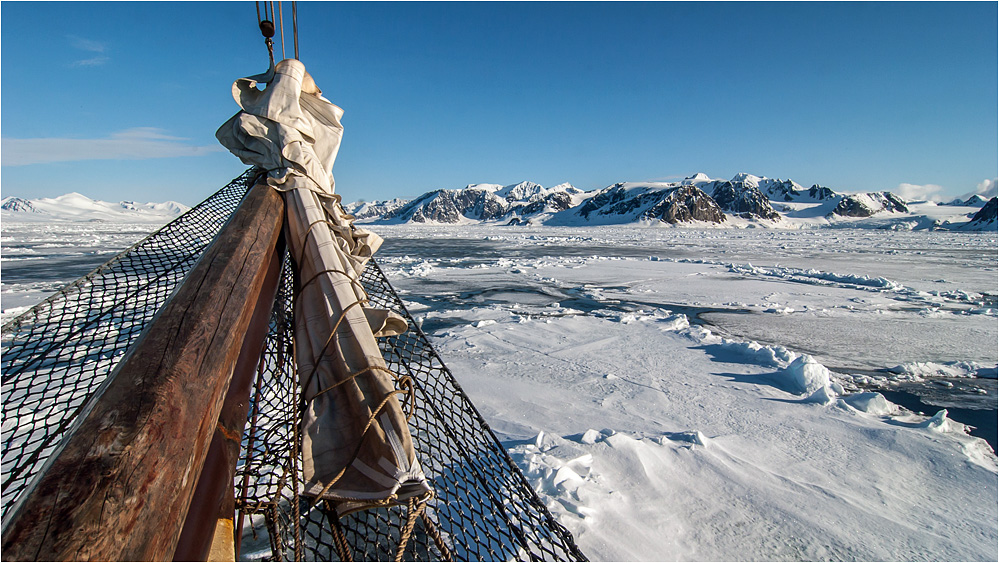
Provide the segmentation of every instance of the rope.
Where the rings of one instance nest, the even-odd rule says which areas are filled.
[[[332,527],[333,537],[335,546],[341,561],[348,562],[353,561],[353,553],[343,531],[340,521],[340,517],[334,505],[327,501],[323,502],[329,514]]]
[[[325,224],[331,227],[330,230],[331,237],[335,237],[334,229],[339,228],[339,226],[327,219],[319,219],[310,224],[308,228],[301,244],[302,250],[298,257],[297,264],[302,264],[305,254],[309,236],[313,233],[313,230],[316,226]],[[318,245],[318,241],[316,241],[317,247]]]
[[[369,418],[361,434],[361,438],[351,457],[352,460],[357,458],[363,444],[363,440],[367,435],[372,425],[385,406],[394,395],[404,393],[402,390],[396,390],[387,394],[372,413]],[[334,486],[345,473],[350,464],[348,464],[332,479],[323,488],[316,496],[316,498],[310,506],[310,510],[314,509],[319,503],[327,492]],[[396,502],[397,496],[393,494],[385,499],[373,501],[369,499],[356,499],[344,498],[347,500],[368,503],[375,505],[391,506]]]
[[[387,373],[394,378],[397,388],[386,395],[369,416],[351,459],[320,491],[311,505],[310,511],[322,501],[328,509],[332,504],[323,497],[343,476],[359,455],[365,439],[380,413],[395,395],[405,395],[404,403],[407,422],[411,420],[415,412],[415,384],[409,376],[401,376],[384,366],[370,365],[352,373],[343,379],[313,395],[312,400],[364,374],[379,371]],[[406,524],[402,530],[395,560],[401,561],[412,535],[417,519],[422,517],[436,545],[447,561],[451,559],[450,553],[436,529],[425,516],[425,508],[434,494],[430,491],[417,501],[416,497],[409,499]],[[356,300],[342,310],[326,342],[317,357],[313,359],[313,365],[301,388],[302,392],[309,388],[319,368],[321,360],[325,357],[340,325],[351,308],[368,303],[368,298]],[[334,507],[331,528],[334,544],[342,561],[352,561],[352,552],[339,523],[339,516]],[[324,275],[335,273],[343,275],[366,296],[367,294],[356,275],[334,268],[317,272],[294,292],[294,307],[305,288]],[[303,238],[300,254],[297,261],[299,265],[303,263],[309,238],[315,239],[315,227],[325,224],[335,241],[337,235],[335,231],[336,225],[326,218],[310,224]],[[391,495],[387,498],[374,502],[375,505],[391,506],[396,503],[396,495]],[[293,16],[297,57],[297,26],[296,5],[293,1]]]
[[[286,58],[285,47],[284,35],[283,18],[283,3],[279,0],[278,2],[279,18],[281,41],[282,59]]]
[[[405,549],[411,537],[418,515],[418,511],[422,512],[426,505],[425,501],[418,504],[416,497],[410,497],[407,503],[407,520],[400,534],[400,541],[395,556],[394,561],[398,562],[402,561],[405,553]],[[430,497],[428,493],[425,497]]]
[[[346,307],[342,310],[337,321],[332,328],[329,337],[317,357],[313,359],[313,368],[304,382],[303,389],[307,389],[311,384],[312,380],[319,368],[320,361],[326,354],[340,325],[345,318],[347,312],[352,308],[358,305],[368,304],[369,299],[359,299]],[[360,288],[362,293],[366,294],[360,280],[345,271],[334,268],[318,272],[298,288],[293,297],[296,306],[298,302],[298,298],[307,286],[315,281],[325,274],[330,273],[339,273],[345,276],[355,287]],[[361,374],[373,370],[383,370],[393,375],[399,381],[398,376],[386,368],[379,366],[369,366],[351,375],[330,387],[319,392],[312,399],[352,379]],[[299,266],[303,262],[309,236],[314,233],[314,228],[320,225],[337,226],[328,220],[317,220],[310,225],[303,239],[302,250],[298,260]],[[335,238],[336,234],[331,229],[330,234]]]
[[[333,390],[345,383],[369,371],[382,371],[388,373],[394,377],[392,378],[397,378],[396,374],[387,368],[380,366],[368,366],[349,375],[344,379],[318,392],[313,398],[314,399],[320,395]]]
[[[256,3],[256,11],[258,22],[258,26],[265,39],[265,44],[268,50],[270,66],[269,68],[273,69],[274,65],[273,46],[273,42],[272,38],[275,31],[273,20],[273,0],[264,2],[264,11],[263,20],[261,17],[259,0]],[[268,17],[268,3],[270,6],[270,14]]]
[[[330,273],[337,273],[342,274],[348,277],[353,285],[357,288],[359,288],[364,292],[363,284],[358,280],[351,278],[345,271],[335,268],[319,271],[305,283],[300,286],[293,296],[293,298],[298,298],[307,286],[318,280],[322,275]]]
[[[308,285],[314,282],[322,275],[328,273],[338,273],[344,275],[363,295],[367,294],[358,277],[356,272],[351,273],[337,268],[331,268],[315,273],[306,283],[302,284],[295,292],[293,296],[293,301],[297,303],[297,299]],[[305,258],[309,236],[313,234],[316,226],[325,224],[331,227],[330,232],[331,237],[336,238],[334,229],[340,227],[327,219],[320,219],[312,223],[308,228],[301,244],[301,251],[295,263],[301,268]]]
[[[299,54],[298,35],[297,12],[297,0],[292,0],[293,34],[294,32],[294,51],[295,59],[300,60]]]
[[[308,377],[304,380],[303,389],[306,389],[311,384],[312,378],[318,370],[319,362],[326,354],[327,350],[332,342],[338,328],[341,323],[345,318],[347,311],[354,307],[369,302],[365,299],[356,301],[344,308],[332,329],[328,339],[317,357],[313,359],[313,368]]]
[[[399,375],[385,367],[373,365],[352,373],[342,380],[327,388],[320,391],[313,396],[313,400],[320,395],[337,387],[342,384],[352,380],[361,374],[372,371],[384,371],[393,376],[398,387],[407,387],[408,410],[407,421],[411,419],[415,408],[415,391],[411,377]],[[356,306],[368,303],[368,299],[363,299],[354,302],[344,308],[332,329],[329,337],[317,357],[313,359],[313,367],[303,384],[303,390],[310,386],[313,378],[318,370],[320,361],[326,354],[339,326],[345,318],[347,311]]]
[[[426,530],[433,540],[441,555],[441,559],[444,561],[455,561],[448,547],[441,536],[438,529],[425,510],[420,516]]]
[[[298,463],[302,458],[301,448],[302,440],[299,433],[300,428],[298,423],[302,418],[301,412],[298,412],[294,418],[295,422],[292,425],[293,444],[290,453],[291,458],[289,461],[293,486],[292,488],[293,506],[300,507],[300,489],[298,479],[300,468]],[[294,539],[295,561],[303,561],[303,555],[302,526],[299,518],[294,518]],[[304,389],[299,385],[296,394],[296,404],[300,409],[304,404],[303,397]]]
[[[264,5],[264,13],[262,19],[260,8],[260,1],[256,0],[256,13],[259,27],[266,40],[273,64],[272,38],[275,32],[274,17],[274,0],[265,0]],[[297,1],[292,0],[292,14],[294,49],[294,58],[299,60],[298,28],[297,17]],[[283,21],[283,3],[279,0],[278,3],[278,16],[281,40],[281,44],[282,58],[286,58]],[[268,14],[268,4],[270,7],[270,14]]]

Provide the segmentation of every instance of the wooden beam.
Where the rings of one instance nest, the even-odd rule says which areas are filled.
[[[233,527],[235,515],[234,478],[249,407],[251,393],[268,330],[275,299],[279,287],[285,246],[280,243],[270,258],[267,275],[243,343],[200,476],[194,494],[195,499],[188,511],[183,529],[172,561],[209,561],[211,550],[217,539],[227,543],[229,550],[235,553]],[[228,538],[217,538],[217,529],[228,525]]]
[[[268,270],[267,266],[281,232],[284,210],[282,196],[263,184],[252,188],[239,208],[172,297],[111,374],[105,390],[9,521],[3,532],[2,548],[4,560],[132,560],[137,561],[168,560],[173,556],[243,341]]]

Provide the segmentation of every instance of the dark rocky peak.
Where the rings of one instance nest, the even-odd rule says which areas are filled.
[[[959,206],[982,207],[990,200],[978,194],[974,194],[965,200],[958,198],[946,203],[941,203],[937,205]]]
[[[652,220],[659,220],[666,223],[673,224],[694,221],[694,220],[715,223],[720,223],[726,220],[726,216],[715,200],[698,188],[693,186],[682,186],[668,191],[662,199],[643,213],[642,218]]]
[[[25,199],[17,197],[10,197],[4,199],[2,204],[0,204],[0,208],[9,211],[20,212],[43,213],[38,209],[29,201]]]
[[[767,196],[771,199],[777,199],[787,201],[792,201],[801,194],[796,185],[793,181],[776,179],[777,180],[768,180],[764,182]]]
[[[458,190],[437,190],[426,194],[393,212],[386,218],[396,218],[406,221],[421,223],[431,222],[444,223],[459,223],[463,217],[480,220],[490,220],[502,217],[506,207],[503,201],[489,190],[472,187]]]
[[[552,192],[563,192],[567,193],[571,195],[576,195],[584,193],[584,190],[581,189],[574,186],[570,183],[567,182],[556,185],[549,189]]]
[[[995,200],[995,196],[990,200],[978,194],[974,194],[964,201],[963,205],[969,206],[980,207],[984,207],[988,203]]]
[[[554,191],[543,197],[527,204],[513,208],[509,211],[516,211],[524,215],[533,215],[544,212],[557,212],[569,209],[572,205],[572,195],[565,191]]]
[[[854,194],[844,196],[831,213],[847,217],[870,217],[877,213],[884,212],[896,212],[905,213],[909,211],[904,200],[892,193],[887,192],[874,192],[863,194]]]
[[[622,201],[628,197],[628,192],[625,190],[623,182],[619,182],[599,191],[592,197],[582,204],[577,214],[584,218],[588,218],[590,214],[600,209],[618,202]]]
[[[999,220],[997,220],[997,209],[999,209],[999,198],[993,197],[974,215],[969,223],[970,226],[980,228],[994,227],[999,225]]]
[[[814,200],[824,200],[836,198],[838,195],[829,188],[815,184],[810,187],[807,193],[810,198]]]
[[[879,194],[872,194],[870,195],[883,197],[883,207],[885,211],[891,212],[908,213],[909,211],[905,200],[891,192],[886,191]]]
[[[370,202],[360,201],[350,203],[344,206],[345,211],[354,216],[356,220],[361,220],[375,218],[391,217],[394,212],[407,205],[409,201],[397,197],[396,199]]]
[[[742,182],[727,181],[716,184],[711,196],[721,209],[738,214],[746,218],[757,218],[775,221],[780,218],[779,213],[770,205],[769,200],[756,186]]]

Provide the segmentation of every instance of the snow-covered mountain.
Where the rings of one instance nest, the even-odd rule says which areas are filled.
[[[429,223],[448,223],[453,224],[490,221],[496,221],[502,218],[506,210],[506,201],[495,194],[496,185],[489,185],[484,188],[477,185],[470,185],[463,189],[442,189],[427,193],[406,205],[387,215],[384,219],[394,219],[398,222]]]
[[[716,182],[711,194],[712,198],[724,209],[737,214],[746,219],[760,218],[775,221],[780,220],[780,215],[771,205],[767,196],[762,193],[758,187],[742,182],[729,181],[721,183]]]
[[[3,198],[0,208],[5,211],[31,213],[43,213],[38,209],[29,201],[22,198],[14,197]]]
[[[846,217],[870,217],[881,212],[896,213],[909,213],[904,200],[888,191],[857,194],[853,194],[842,197],[831,213]]]
[[[0,201],[0,212],[4,221],[44,222],[89,221],[127,222],[144,223],[165,223],[187,211],[190,207],[171,201],[160,203],[142,203],[131,201],[109,202],[94,200],[75,192],[52,198],[27,199],[16,197],[7,197]]]
[[[404,205],[382,215],[381,220],[397,223],[438,223],[461,224],[484,222],[500,222],[516,224],[534,222],[544,222],[552,215],[576,206],[585,192],[567,183],[548,188],[531,182],[522,182],[507,186],[496,184],[471,184],[461,189],[443,189],[429,192]]]
[[[984,205],[972,218],[965,228],[968,230],[996,230],[999,223],[999,217],[997,217],[997,211],[999,211],[999,198],[994,197],[989,200]]]
[[[602,189],[585,192],[567,183],[549,188],[527,181],[505,186],[498,184],[470,184],[463,188],[434,190],[408,202],[397,200],[345,206],[362,222],[579,226],[642,223],[701,226],[804,228],[847,226],[902,230],[921,229],[995,229],[995,223],[969,221],[985,201],[979,197],[943,204],[924,201],[908,202],[890,191],[853,194],[841,194],[815,183],[808,189],[791,180],[774,179],[742,173],[729,180],[713,179],[701,172],[677,182],[619,182]]]
[[[343,204],[344,209],[358,220],[377,218],[386,216],[401,207],[409,203],[409,200],[398,198],[389,200],[370,202],[361,201],[348,203]]]
[[[583,224],[600,225],[659,221],[670,224],[684,223],[695,221],[718,224],[726,220],[725,214],[716,202],[700,189],[692,185],[681,185],[670,183],[618,183],[598,191],[579,205],[554,216],[548,223],[558,225],[574,225]]]
[[[469,184],[463,188],[432,190],[413,200],[398,199],[344,204],[344,209],[362,223],[412,223],[577,226],[631,224],[635,223],[698,226],[788,228],[855,227],[899,230],[998,230],[993,203],[978,195],[946,203],[907,201],[889,191],[852,194],[842,194],[816,184],[807,189],[790,179],[782,180],[741,173],[728,180],[715,179],[699,172],[678,182],[619,182],[599,190],[583,191],[566,182],[549,188],[529,181],[509,185],[493,184]],[[176,202],[146,203],[123,201],[115,203],[93,200],[75,192],[55,198],[25,199],[11,196],[0,201],[3,221],[67,221],[168,222],[189,208]]]
[[[946,203],[940,203],[937,205],[940,205],[974,207],[982,207],[990,200],[978,194],[974,194],[966,200],[962,200],[958,198]]]

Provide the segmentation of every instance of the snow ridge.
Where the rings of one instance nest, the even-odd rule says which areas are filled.
[[[14,197],[5,197],[0,205],[3,220],[28,222],[49,221],[63,222],[94,221],[147,223],[165,223],[191,209],[187,206],[173,201],[158,203],[143,203],[132,201],[122,201],[115,203],[91,199],[81,194],[73,192],[54,198],[25,199]]]

